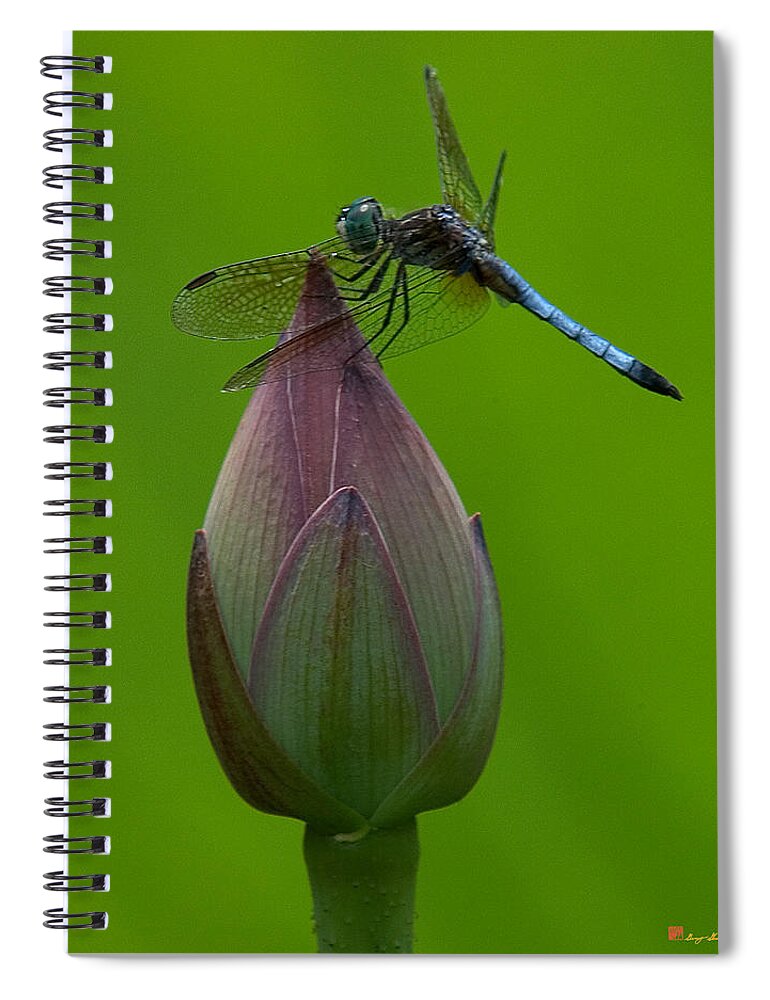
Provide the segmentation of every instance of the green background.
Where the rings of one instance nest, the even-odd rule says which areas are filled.
[[[216,265],[305,246],[329,236],[339,207],[364,194],[402,212],[440,200],[433,137],[421,76],[424,63],[436,65],[479,186],[486,191],[501,147],[509,153],[497,224],[498,251],[552,302],[665,373],[684,393],[683,403],[645,393],[522,310],[493,307],[479,324],[455,338],[390,363],[387,373],[449,470],[469,512],[481,511],[500,589],[507,638],[505,698],[500,729],[489,764],[473,793],[455,807],[422,816],[416,950],[427,952],[705,952],[717,945],[667,942],[668,924],[700,936],[716,930],[715,547],[713,406],[712,39],[710,33],[76,33],[74,52],[114,56],[113,76],[87,79],[115,94],[112,112],[78,112],[75,125],[110,124],[115,147],[75,159],[114,166],[114,221],[100,228],[114,241],[114,259],[84,269],[113,276],[114,333],[78,337],[74,348],[113,350],[115,368],[99,375],[114,390],[114,444],[75,448],[73,457],[93,460],[96,450],[114,463],[114,479],[100,493],[113,499],[111,574],[112,667],[73,671],[74,684],[109,679],[114,699],[101,715],[112,723],[111,819],[72,822],[74,835],[105,831],[113,838],[110,858],[74,860],[71,870],[110,872],[107,931],[69,934],[71,951],[313,951],[309,893],[301,854],[301,823],[253,812],[232,790],[219,769],[199,716],[186,656],[183,621],[186,570],[191,542],[246,398],[217,391],[227,376],[254,355],[254,346],[186,338],[169,324],[169,303],[186,280]],[[105,793],[106,783],[78,782],[76,798]],[[78,234],[93,237],[99,224],[79,223]],[[94,710],[73,711],[73,721],[94,719]],[[89,609],[100,603],[91,595],[72,604]],[[93,748],[74,750],[73,760],[94,757]],[[94,569],[82,556],[72,571]]]

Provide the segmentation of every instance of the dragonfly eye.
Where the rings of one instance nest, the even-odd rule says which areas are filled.
[[[379,244],[382,232],[383,213],[380,205],[375,198],[368,197],[358,199],[342,210],[337,221],[337,230],[339,235],[346,240],[352,252],[357,255],[365,256],[375,251]]]

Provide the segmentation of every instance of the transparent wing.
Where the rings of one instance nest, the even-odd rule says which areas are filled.
[[[306,329],[289,340],[265,352],[235,372],[222,387],[224,392],[233,392],[254,387],[261,382],[282,381],[295,375],[326,370],[339,366],[332,340],[342,334],[342,326],[347,314],[343,312],[336,318]]]
[[[405,299],[401,295],[398,305],[398,317],[391,320],[389,327],[372,343],[371,348],[377,357],[384,360],[413,351],[456,334],[478,321],[485,314],[490,302],[489,293],[468,274],[457,277],[445,272],[437,272],[427,268],[415,268],[408,277],[408,318],[405,325],[391,341],[391,336],[400,326],[406,312]]]
[[[436,140],[443,201],[454,208],[468,221],[475,224],[482,215],[482,198],[473,177],[449,112],[445,96],[435,70],[431,67],[425,67],[425,77],[428,100],[432,115]]]
[[[392,261],[393,278],[387,286],[362,302],[348,302],[347,311],[336,318],[305,329],[302,333],[266,352],[235,373],[224,386],[224,391],[235,391],[256,386],[260,381],[270,382],[305,373],[339,367],[339,349],[335,341],[346,318],[352,318],[367,344],[355,355],[356,363],[378,363],[378,358],[386,359],[409,352],[459,332],[478,320],[489,306],[489,295],[469,274],[457,277],[445,272],[423,267],[406,268],[404,283],[399,282],[397,261]]]
[[[231,264],[208,271],[189,282],[177,295],[172,306],[172,321],[182,332],[209,339],[240,340],[253,339],[278,334],[287,326],[294,312],[313,250],[317,249],[330,258],[341,257],[334,267],[351,270],[359,264],[344,257],[346,246],[340,238],[333,238],[309,249]]]
[[[506,155],[506,151],[503,151],[499,159],[490,194],[485,204],[480,217],[478,226],[487,239],[493,249],[495,245],[494,224]]]

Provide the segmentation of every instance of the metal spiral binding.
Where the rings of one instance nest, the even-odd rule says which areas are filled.
[[[67,218],[86,219],[105,221],[106,213],[106,205],[99,203],[77,201],[47,202],[43,207],[45,221],[62,225]]]
[[[105,592],[109,591],[111,582],[109,574],[99,573],[95,574],[61,574],[44,576],[44,581],[67,581],[61,584],[53,583],[45,586],[44,590],[50,592],[74,592],[78,591]]]
[[[95,798],[80,800],[66,800],[61,797],[45,798],[45,802],[48,807],[43,814],[55,817],[91,816],[106,816],[108,802],[107,798]]]
[[[53,880],[43,886],[50,891],[103,891],[106,887],[107,875],[99,874],[84,876],[68,876],[62,871],[44,873],[43,878]]]
[[[67,837],[63,835],[51,835],[43,838],[44,842],[49,845],[43,848],[44,852],[48,853],[65,855],[80,854],[108,854],[107,848],[108,842],[107,837],[99,835],[86,837]],[[68,846],[70,845],[85,845],[83,846]]]
[[[64,619],[60,621],[44,621],[44,627],[59,628],[84,628],[105,629],[110,628],[109,613],[105,611],[86,611],[81,612],[44,612],[45,617]]]
[[[108,517],[110,505],[109,500],[99,499],[63,499],[44,501],[44,506],[62,508],[55,510],[47,510],[43,512],[43,516],[64,516],[68,517],[81,516]]]
[[[109,352],[101,351],[79,351],[75,352],[47,352],[43,356],[46,361],[43,367],[50,370],[62,371],[72,367],[85,367],[103,369],[109,366],[110,356]]]
[[[109,540],[107,536],[67,536],[65,537],[44,539],[44,544],[66,544],[65,548],[50,548],[44,549],[44,554],[67,554],[75,552],[85,552],[97,554],[107,554]]]
[[[47,130],[43,134],[45,141],[42,148],[52,152],[63,152],[66,146],[85,146],[104,147],[107,140],[106,130],[77,128]]]
[[[43,469],[55,471],[45,474],[44,478],[48,480],[60,480],[80,478],[88,478],[102,481],[111,477],[111,463],[107,462],[58,462],[54,463],[46,463]],[[43,367],[52,367],[47,365]]]
[[[101,444],[107,443],[110,429],[105,425],[75,424],[68,424],[64,425],[49,425],[42,429],[48,436],[43,438],[43,442],[60,444],[69,441],[80,441]]]
[[[77,387],[66,386],[64,387],[55,387],[44,390],[44,396],[51,397],[44,400],[44,406],[62,408],[71,404],[102,406],[109,405],[109,391],[103,388]]]
[[[44,729],[52,731],[44,734],[43,739],[48,741],[59,742],[104,741],[108,739],[107,734],[108,728],[106,723],[75,724],[59,723],[45,724]]]
[[[68,275],[46,277],[43,282],[47,287],[43,293],[48,296],[63,297],[68,294],[79,293],[77,294],[88,293],[98,295],[104,295],[108,293],[108,283],[109,279],[98,276]]]
[[[96,685],[73,687],[74,686],[55,685],[43,687],[43,692],[56,692],[52,694],[47,694],[42,700],[47,703],[60,704],[88,703],[93,704],[106,704],[109,700],[109,687],[105,685]],[[54,800],[46,799],[47,804]],[[75,697],[69,697],[70,694],[75,694]]]
[[[108,328],[108,321],[109,317],[105,314],[75,312],[59,313],[45,315],[43,321],[51,325],[43,327],[43,333],[54,333],[63,335],[75,331],[81,331],[98,333],[105,332]],[[85,322],[66,322],[71,320],[82,320]]]
[[[56,655],[57,658],[43,660],[44,665],[65,666],[91,666],[104,667],[110,664],[110,650],[101,646],[96,648],[60,648],[43,650],[46,656]]]
[[[113,182],[110,166],[70,162],[45,167],[41,181],[46,188],[62,191],[62,200],[44,203],[42,216],[47,223],[62,227],[102,225],[112,219],[112,206],[100,200],[79,200],[77,185],[101,186]],[[99,706],[110,703],[110,685],[80,678],[80,670],[101,670],[112,663],[109,646],[86,646],[45,649],[43,665],[65,670],[65,683],[44,686],[44,702],[54,705]],[[44,149],[60,153],[77,148],[100,150],[111,145],[111,132],[102,128],[70,127],[69,117],[74,110],[89,116],[111,108],[111,95],[95,90],[67,89],[44,94],[44,113],[60,118],[64,127],[44,131]],[[68,273],[44,278],[43,294],[56,298],[70,297],[72,311],[46,314],[43,321],[45,334],[89,336],[110,331],[113,321],[107,312],[73,311],[73,304],[84,296],[107,296],[112,289],[109,277]],[[75,759],[46,761],[44,778],[64,782],[108,780],[110,763],[107,759],[78,760],[77,745],[109,742],[111,726],[99,718],[88,722],[78,715],[44,725],[44,741],[68,745]],[[44,539],[44,553],[60,557],[102,561],[112,550],[109,535],[86,530]],[[103,260],[111,256],[110,241],[65,231],[66,235],[44,241],[43,256],[50,261],[71,262],[84,258]],[[45,799],[45,815],[65,821],[103,820],[109,816],[110,798],[88,792],[82,797],[53,796]],[[43,405],[56,409],[112,406],[111,390],[98,386],[65,385],[48,388],[43,391]],[[100,567],[91,571],[46,574],[43,588],[48,592],[105,594],[111,590],[111,574]],[[44,837],[44,852],[70,857],[109,854],[109,835],[85,829],[85,835],[57,834]],[[111,463],[100,457],[92,461],[68,460],[45,463],[45,479],[65,483],[80,480],[104,482],[112,478]],[[52,350],[44,354],[44,369],[61,372],[83,368],[101,370],[111,367],[111,353],[97,346],[91,350]],[[54,444],[73,442],[104,445],[111,441],[112,428],[103,423],[81,423],[74,421],[44,427],[44,441]],[[41,75],[61,81],[67,73],[102,74],[111,70],[108,57],[61,55],[41,58]],[[105,498],[75,498],[44,500],[44,517],[106,518],[111,515],[111,502]],[[65,893],[97,893],[109,890],[109,876],[102,872],[83,874],[57,871],[44,874],[46,891]],[[65,905],[44,910],[45,927],[69,930],[105,929],[108,917],[105,909],[71,911]],[[108,630],[111,626],[109,610],[45,611],[45,628]]]
[[[67,257],[80,256],[89,256],[101,259],[105,257],[107,244],[105,240],[96,240],[68,239],[54,239],[45,241],[43,245],[46,249],[43,254],[43,258],[62,261]]]
[[[91,929],[100,930],[105,928],[107,915],[104,911],[99,911],[72,913],[64,912],[63,908],[51,908],[43,911],[46,918],[43,923],[46,928],[70,930]]]
[[[64,109],[79,108],[97,110],[105,110],[105,94],[80,91],[60,91],[56,92],[50,92],[44,95],[44,111],[52,116],[62,117]]]
[[[40,62],[42,67],[40,74],[48,78],[62,79],[62,72],[83,71],[101,74],[107,72],[107,57],[101,56],[85,57],[70,55],[55,55],[41,58]]]
[[[65,780],[70,781],[88,779],[107,779],[109,775],[109,762],[105,760],[95,760],[75,762],[67,762],[60,760],[46,761],[43,767],[56,769],[44,772],[44,778],[54,780]]]
[[[43,171],[43,184],[53,189],[63,189],[65,183],[76,181],[87,183],[102,184],[106,183],[110,168],[81,164],[48,165]]]

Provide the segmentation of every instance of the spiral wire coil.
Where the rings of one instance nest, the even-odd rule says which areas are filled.
[[[108,818],[111,799],[91,792],[70,798],[72,782],[109,780],[110,762],[106,759],[78,760],[77,744],[101,744],[110,741],[110,725],[103,720],[83,721],[80,715],[69,718],[70,705],[102,706],[110,702],[110,685],[96,681],[81,683],[81,671],[98,671],[111,665],[110,647],[84,645],[44,649],[44,666],[65,671],[65,682],[44,687],[44,702],[64,706],[65,719],[44,725],[44,741],[66,745],[65,759],[45,761],[44,778],[65,783],[65,795],[46,798],[44,814],[65,822]],[[75,304],[111,294],[111,278],[73,273],[73,264],[86,258],[101,260],[111,257],[111,242],[101,238],[77,238],[69,234],[44,241],[43,258],[69,264],[68,273],[44,278],[44,295],[69,300],[70,311],[46,314],[43,321],[45,334],[86,337],[107,332],[113,327],[111,317],[101,310],[75,311]],[[111,502],[103,496],[83,499],[77,495],[44,501],[44,517],[86,518],[83,531],[44,538],[44,552],[64,560],[86,558],[88,571],[66,572],[45,574],[45,592],[107,594],[112,586],[111,574],[97,563],[111,552],[111,538],[90,521],[111,516]],[[44,222],[68,229],[73,223],[100,226],[112,219],[112,206],[94,196],[97,186],[112,183],[112,169],[104,164],[69,162],[45,167],[42,182],[46,188],[61,191],[60,199],[43,205]],[[86,158],[88,149],[101,150],[111,145],[111,132],[102,128],[71,127],[68,118],[75,109],[91,118],[111,109],[111,95],[92,88],[50,91],[44,95],[44,112],[62,120],[62,127],[44,131],[44,148],[71,160]],[[46,407],[95,415],[113,403],[110,389],[91,385],[56,385],[44,390],[43,403]],[[112,427],[97,420],[85,424],[70,416],[72,422],[45,426],[43,440],[52,444],[105,445],[111,441]],[[112,478],[112,464],[101,456],[92,461],[68,460],[45,463],[45,479],[71,486],[79,480],[105,482]],[[75,836],[67,832],[44,837],[44,852],[67,858],[109,854],[109,835],[101,831]],[[109,57],[60,55],[41,58],[41,74],[48,79],[64,80],[72,74],[103,74],[112,71]],[[77,369],[101,370],[111,366],[111,352],[95,346],[94,350],[52,350],[44,354],[44,369],[75,374]],[[105,929],[109,920],[106,910],[86,907],[55,907],[44,910],[44,926],[63,930]],[[109,876],[103,872],[76,873],[62,870],[45,873],[44,890],[61,893],[102,893],[109,890]],[[45,628],[109,630],[111,613],[100,605],[97,610],[57,610],[44,612]],[[81,189],[88,200],[77,199]]]

